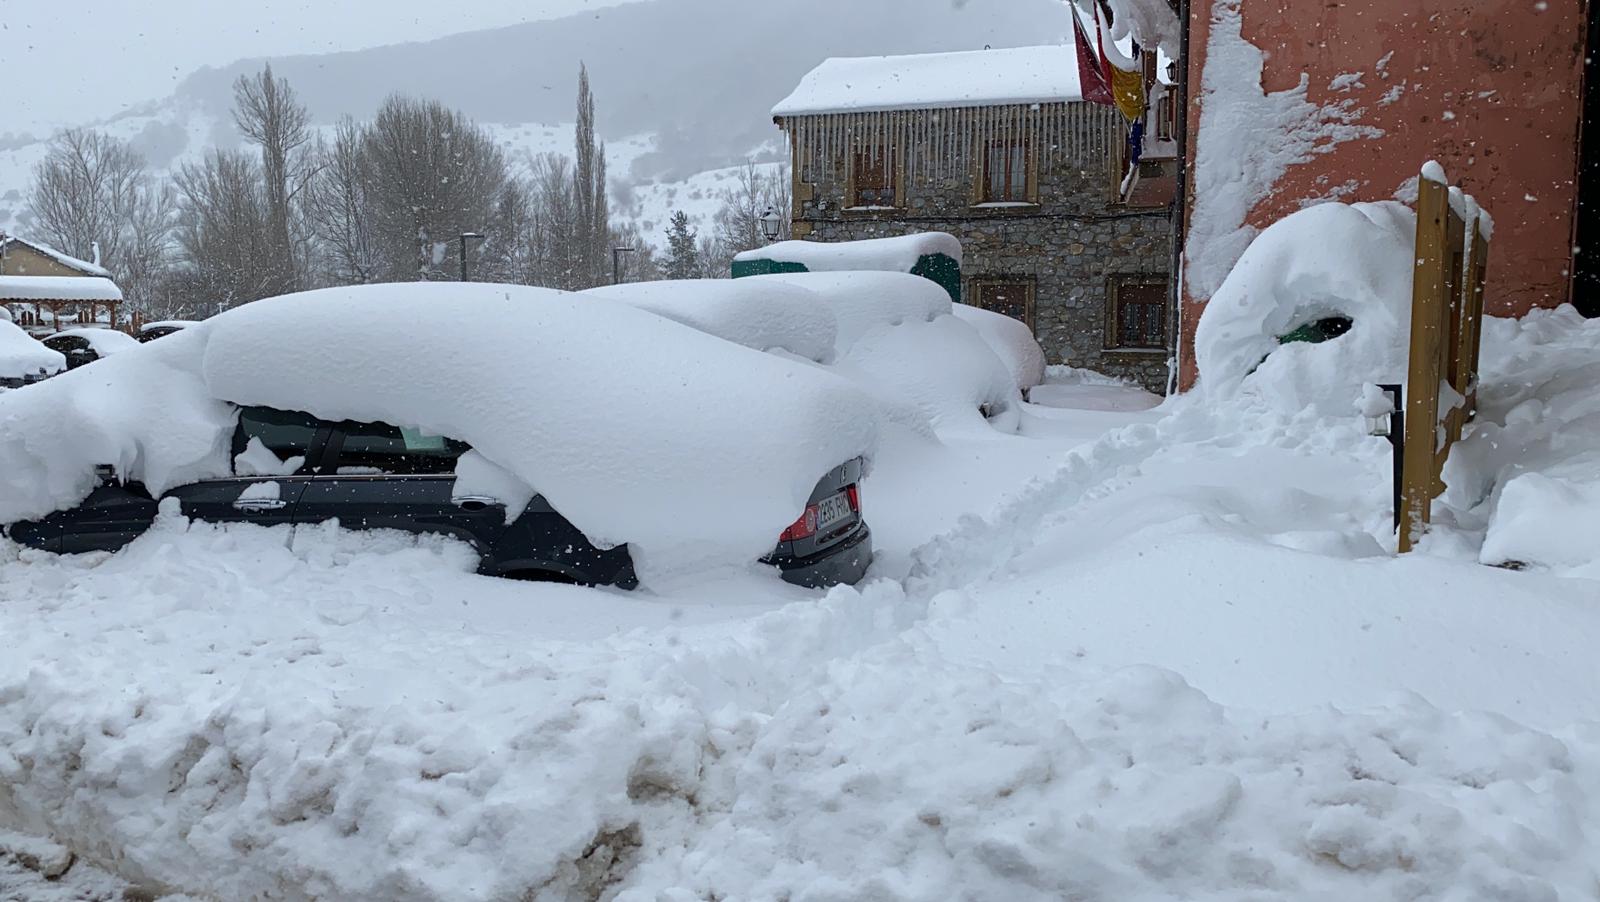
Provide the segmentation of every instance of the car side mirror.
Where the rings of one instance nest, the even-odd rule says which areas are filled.
[[[102,464],[95,466],[94,471],[95,475],[100,485],[116,485],[121,483],[115,466],[110,464]]]

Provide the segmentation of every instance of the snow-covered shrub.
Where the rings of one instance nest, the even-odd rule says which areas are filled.
[[[1331,415],[1345,414],[1365,383],[1397,381],[1404,371],[1408,337],[1415,217],[1411,210],[1398,202],[1348,204],[1326,203],[1303,209],[1271,225],[1257,236],[1207,304],[1196,330],[1195,353],[1203,389],[1211,396],[1231,395],[1245,386],[1285,409],[1315,408]],[[1291,342],[1280,344],[1279,339],[1310,324],[1343,318],[1349,322],[1348,332],[1321,343]]]

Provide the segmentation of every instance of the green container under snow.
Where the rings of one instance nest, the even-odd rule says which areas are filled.
[[[786,241],[741,253],[735,257],[730,271],[733,278],[780,273],[834,271],[882,271],[905,272],[926,278],[944,288],[954,302],[961,302],[961,244],[954,236],[938,231],[887,238],[840,242]]]

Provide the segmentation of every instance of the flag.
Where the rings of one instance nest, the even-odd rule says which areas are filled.
[[[1110,67],[1099,48],[1091,45],[1079,17],[1075,3],[1069,3],[1072,13],[1081,94],[1084,101],[1106,105],[1116,105],[1109,72]]]

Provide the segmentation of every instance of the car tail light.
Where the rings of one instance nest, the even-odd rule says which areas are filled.
[[[779,541],[792,541],[809,537],[815,534],[819,517],[819,511],[817,505],[809,505],[798,519],[781,533]]]
[[[850,484],[846,489],[850,506],[852,510],[859,514],[861,510],[859,488],[857,484]]]

